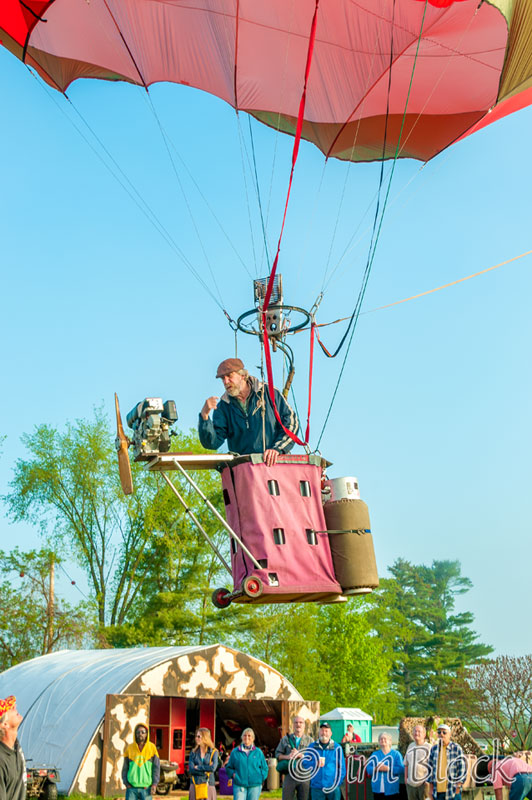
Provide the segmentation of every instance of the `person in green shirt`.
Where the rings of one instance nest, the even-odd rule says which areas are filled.
[[[124,756],[124,762],[122,770],[122,780],[126,788],[126,800],[147,800],[150,795],[154,795],[160,776],[160,763],[156,747],[149,739],[149,734],[147,726],[139,723],[134,730],[134,743],[127,746]]]

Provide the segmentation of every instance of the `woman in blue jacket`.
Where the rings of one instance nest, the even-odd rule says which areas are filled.
[[[268,774],[268,767],[264,755],[261,750],[254,745],[255,735],[251,728],[246,728],[242,734],[242,743],[232,751],[226,767],[227,776],[233,780],[233,800],[257,800],[260,796],[262,785]]]
[[[196,800],[196,784],[207,784],[207,796],[208,800],[216,800],[215,777],[215,772],[218,766],[218,753],[212,741],[210,731],[208,728],[201,727],[196,730],[195,737],[195,746],[190,753],[189,762],[189,772],[191,779],[189,794],[189,800]]]
[[[391,749],[392,742],[390,734],[382,733],[379,738],[380,749],[376,751],[370,756],[366,765],[366,773],[372,777],[372,792],[375,800],[383,800],[400,794],[400,778],[404,773],[404,764],[403,759],[399,751]]]

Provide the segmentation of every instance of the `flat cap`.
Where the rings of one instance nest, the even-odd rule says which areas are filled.
[[[218,367],[216,375],[216,378],[220,378],[225,376],[233,372],[237,372],[242,369],[244,369],[244,365],[241,359],[235,358],[228,358],[221,362]]]

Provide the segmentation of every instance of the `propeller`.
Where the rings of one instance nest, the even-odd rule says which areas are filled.
[[[121,418],[118,397],[115,392],[115,404],[117,428],[117,435],[115,441],[115,446],[117,451],[118,457],[119,474],[123,491],[126,496],[134,493],[131,470],[128,448],[131,443],[124,431]]]

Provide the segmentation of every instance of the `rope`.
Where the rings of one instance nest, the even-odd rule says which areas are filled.
[[[253,259],[255,266],[255,275],[258,275],[258,266],[253,227],[247,180],[244,153],[246,152],[243,137],[240,120],[240,116],[238,110],[236,110],[236,115],[238,135],[240,150],[242,170],[244,185],[247,211],[253,257]]]
[[[528,250],[518,255],[499,263],[461,278],[433,288],[385,305],[364,311],[358,314],[362,316],[396,306],[431,294],[482,275],[489,272],[532,254],[532,250]],[[325,323],[316,324],[316,328],[325,327],[339,323],[350,319],[350,317],[344,317]],[[317,330],[316,335],[319,341],[319,335]],[[323,349],[325,345],[321,345]]]
[[[251,144],[253,171],[255,182],[256,193],[260,216],[262,231],[267,263],[269,264],[270,258],[268,247],[265,224],[262,205],[257,169],[255,150],[251,122],[251,116],[248,115],[249,132]]]
[[[175,144],[162,124],[159,118],[158,122],[163,128],[165,137],[169,144],[172,148],[182,167],[195,188],[228,244],[233,251],[238,260],[245,270],[250,278],[254,279],[245,261],[236,248],[236,247],[210,203],[195,178],[193,173],[189,168],[177,148]],[[146,97],[148,106],[152,101],[151,92],[148,97],[145,91],[141,96]]]
[[[394,0],[392,9],[390,55],[390,60],[388,72],[387,104],[386,108],[385,123],[377,199],[368,254],[362,280],[361,287],[352,314],[345,332],[334,353],[330,352],[322,347],[323,352],[330,358],[334,358],[338,355],[351,331],[356,328],[356,322],[366,289],[373,262],[380,233],[380,229],[386,206],[386,200],[384,204],[379,226],[379,217],[382,187],[384,182],[384,169],[388,129],[391,88],[392,70],[394,58],[394,38],[395,4]],[[407,96],[403,119],[403,123],[406,116],[406,111],[410,91]],[[393,168],[389,176],[388,193],[391,183],[393,173]],[[396,149],[394,164],[397,157],[398,148]],[[334,396],[339,388],[337,383]],[[413,71],[416,66],[414,61]],[[401,130],[398,145],[400,141]]]
[[[272,294],[288,207],[293,179],[294,172],[300,145],[306,99],[307,88],[315,41],[319,0],[315,0],[315,8],[311,26],[305,71],[303,90],[300,102],[292,155],[292,162],[282,222],[275,258],[270,274],[262,311],[262,328],[264,332],[264,351],[267,369],[268,381],[268,389],[275,416],[284,431],[293,441],[302,446],[308,444],[310,425],[310,409],[311,389],[309,385],[309,403],[305,438],[304,442],[291,431],[284,426],[281,420],[275,401],[273,377],[269,339],[266,333],[266,314]],[[311,336],[313,342],[314,328],[311,325]],[[312,377],[312,363],[308,375]]]
[[[189,202],[186,194],[170,148],[167,137],[152,100],[148,87],[146,90],[149,101],[149,106],[153,114],[165,145],[166,150],[172,166],[173,171],[177,181],[191,221],[204,257],[221,304],[224,304],[217,281],[203,242],[203,238],[200,234]]]
[[[339,346],[334,355],[337,355],[351,327],[351,333],[339,375],[317,445],[318,449],[324,433],[340,386],[356,328],[358,318],[369,278],[379,239],[399,151],[415,71],[417,63],[425,18],[429,0],[425,0],[424,8],[410,80],[409,86],[395,153],[386,193],[378,227],[370,245],[370,250],[362,285],[351,320]],[[383,146],[383,154],[385,153],[388,115],[389,117],[389,101],[393,60],[393,31],[395,15],[395,0],[394,0],[392,18],[391,63],[390,67],[385,134]],[[381,179],[383,174],[384,160],[381,164]],[[374,221],[377,222],[377,213]]]

